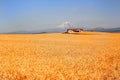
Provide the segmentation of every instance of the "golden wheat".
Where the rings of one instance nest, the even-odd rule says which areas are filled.
[[[64,34],[60,33],[52,34],[32,34],[26,35],[28,34],[4,35],[0,35],[0,80],[120,80],[120,34],[118,33],[98,33],[92,32],[90,33],[70,34]]]

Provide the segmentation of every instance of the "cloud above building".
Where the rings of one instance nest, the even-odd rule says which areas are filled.
[[[70,21],[66,21],[57,26],[58,28],[65,29],[65,28],[70,26],[71,22]]]

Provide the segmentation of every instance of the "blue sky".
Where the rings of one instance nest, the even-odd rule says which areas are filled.
[[[90,28],[97,27],[103,27],[107,28],[116,27],[120,27],[120,0],[0,0],[0,32],[4,32],[19,31],[30,31],[41,30],[57,28],[58,26],[62,26],[63,24],[68,22],[71,24],[78,25],[82,27]]]

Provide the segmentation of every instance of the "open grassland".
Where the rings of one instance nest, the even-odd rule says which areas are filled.
[[[90,33],[70,34],[64,34],[60,33],[52,34],[32,34],[26,35],[28,34],[24,34],[4,35],[0,35],[0,80],[120,80],[120,33],[98,33],[92,32]]]

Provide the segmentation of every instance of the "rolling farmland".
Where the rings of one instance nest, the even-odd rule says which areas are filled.
[[[85,32],[87,33],[73,34],[54,33],[52,34],[1,34],[0,37],[0,80],[120,80],[120,33],[105,33],[91,32],[89,33]]]

